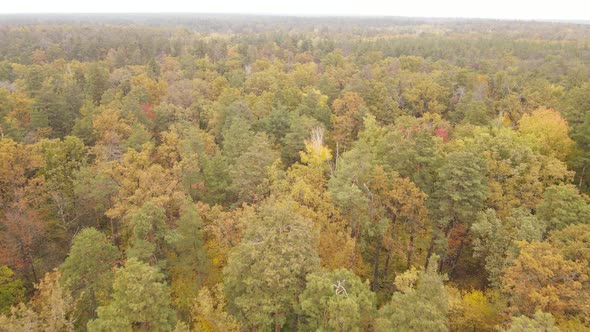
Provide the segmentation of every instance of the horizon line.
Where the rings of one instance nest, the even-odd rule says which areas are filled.
[[[557,23],[561,22],[572,23],[590,23],[590,19],[551,18],[509,18],[491,17],[469,16],[419,16],[403,15],[371,14],[342,14],[320,13],[270,13],[262,12],[258,13],[252,12],[183,12],[179,11],[143,12],[112,12],[106,11],[104,12],[5,12],[7,13],[0,12],[0,16],[44,16],[63,15],[67,16],[84,15],[150,15],[154,16],[163,15],[183,15],[187,16],[191,15],[216,16],[247,16],[270,17],[312,18],[340,18],[363,19],[371,18],[388,19],[411,19],[458,20],[475,20],[504,21]]]

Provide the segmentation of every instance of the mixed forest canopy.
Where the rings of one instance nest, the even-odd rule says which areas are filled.
[[[283,17],[222,15],[25,15],[0,16],[0,331],[503,331],[586,331],[590,329],[590,117],[590,25],[566,23],[400,18]]]

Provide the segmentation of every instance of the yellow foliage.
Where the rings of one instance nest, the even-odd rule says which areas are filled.
[[[530,114],[524,114],[519,123],[519,130],[527,143],[530,145],[533,150],[545,155],[557,158],[561,160],[565,160],[572,150],[574,146],[574,142],[569,136],[569,127],[567,122],[556,110],[540,108],[534,111]]]

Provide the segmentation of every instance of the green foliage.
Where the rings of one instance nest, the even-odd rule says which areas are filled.
[[[130,232],[129,242],[126,252],[127,258],[134,258],[140,261],[151,262],[157,257],[157,250],[161,250],[162,245],[167,240],[169,241],[168,234],[168,230],[165,224],[166,219],[164,209],[151,202],[147,202],[138,209],[130,214],[127,226]]]
[[[160,331],[171,331],[176,321],[175,313],[170,306],[170,299],[169,288],[163,280],[164,275],[156,269],[133,258],[126,260],[125,266],[116,271],[113,283],[113,290],[111,300],[106,305],[98,307],[97,311],[98,317],[88,322],[88,331],[135,331],[139,330]]]
[[[308,275],[305,290],[300,296],[301,318],[306,329],[324,331],[359,331],[366,330],[371,326],[375,313],[375,294],[371,292],[368,282],[363,283],[352,271],[340,269],[329,272],[316,272]]]
[[[109,74],[107,69],[102,65],[98,63],[92,63],[89,67],[85,78],[86,82],[86,94],[95,104],[99,104],[103,94],[108,88],[108,78]]]
[[[76,326],[84,329],[88,320],[95,317],[95,310],[99,305],[107,303],[111,291],[114,274],[113,269],[120,255],[118,249],[112,245],[104,234],[93,228],[86,228],[75,236],[69,255],[59,268],[62,275],[62,283],[65,289],[69,291],[76,301]]]
[[[229,173],[231,181],[231,185],[228,189],[235,194],[238,203],[240,204],[244,202],[248,203],[259,202],[267,195],[269,191],[268,174],[270,167],[279,157],[264,134],[259,134],[253,138],[250,146],[240,154],[235,163],[230,169]]]
[[[80,217],[80,211],[76,210],[77,202],[75,191],[76,172],[86,165],[88,152],[84,144],[78,137],[72,136],[67,136],[62,140],[58,139],[52,140],[44,140],[38,143],[39,152],[43,159],[43,165],[39,171],[38,174],[44,177],[46,184],[46,188],[50,193],[55,206],[55,213],[60,223],[60,227],[70,232],[80,227],[81,222],[77,221]]]
[[[9,313],[11,307],[16,305],[21,302],[25,301],[25,289],[22,281],[14,276],[14,272],[7,266],[0,266],[0,315]]]
[[[294,312],[298,302],[298,297],[304,290],[306,276],[318,268],[319,260],[317,253],[317,235],[309,221],[297,213],[297,203],[289,200],[281,200],[271,197],[259,207],[256,219],[249,224],[241,243],[231,251],[227,265],[223,270],[225,293],[228,300],[228,310],[244,325],[260,329],[268,329],[274,324],[281,327]]]
[[[484,259],[489,282],[492,286],[496,287],[500,285],[499,277],[508,263],[508,258],[518,253],[517,241],[540,241],[545,231],[545,226],[535,216],[531,215],[528,211],[521,209],[514,210],[512,215],[502,220],[497,216],[494,210],[489,209],[480,214],[477,221],[472,225],[472,231],[475,236],[474,245],[474,254]]]
[[[556,332],[560,331],[556,325],[554,317],[551,314],[542,312],[543,311],[536,311],[532,318],[525,316],[521,316],[513,318],[510,327],[504,331],[511,332],[533,332],[537,331],[552,332]]]
[[[180,217],[177,222],[175,233],[176,238],[172,244],[173,249],[168,252],[167,258],[171,289],[172,296],[172,300],[180,312],[188,316],[193,299],[199,291],[206,283],[212,279],[213,269],[211,265],[204,246],[202,227],[203,223],[195,208],[191,205],[187,204],[183,209]]]
[[[575,186],[568,184],[548,187],[545,191],[543,201],[539,206],[537,210],[537,216],[547,224],[547,230],[561,229],[572,224],[581,223],[590,224],[590,203],[581,195]]]
[[[448,295],[443,283],[444,278],[436,272],[438,256],[431,256],[428,268],[424,271],[411,270],[397,277],[396,278],[396,287],[402,291],[394,293],[390,302],[383,306],[379,311],[379,316],[376,322],[376,331],[448,331]]]

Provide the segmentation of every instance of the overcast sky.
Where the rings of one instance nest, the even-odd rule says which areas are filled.
[[[0,6],[0,13],[89,13],[140,12],[144,13],[171,12],[220,13],[270,14],[295,15],[360,15],[432,17],[457,17],[519,19],[527,20],[538,19],[590,20],[590,0],[424,0],[340,0],[336,1],[308,0],[89,0],[2,0]]]

